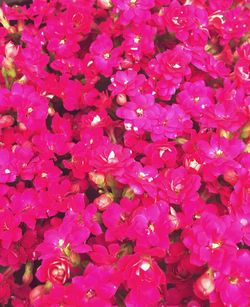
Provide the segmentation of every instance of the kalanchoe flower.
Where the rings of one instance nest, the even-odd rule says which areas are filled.
[[[227,272],[230,268],[230,261],[235,257],[237,250],[236,244],[241,241],[241,237],[239,227],[229,216],[219,217],[212,213],[207,213],[202,215],[200,219],[197,220],[191,229],[187,229],[183,234],[183,242],[187,248],[191,249],[191,262],[196,265],[201,266],[208,262],[212,269],[220,270],[222,272]]]
[[[179,104],[184,108],[182,109],[195,118],[199,118],[200,117],[205,113],[208,106],[213,105],[213,92],[210,87],[206,87],[204,81],[197,81],[193,83],[186,82],[184,85],[183,89],[177,96],[177,100]]]
[[[154,37],[156,33],[156,28],[152,27],[148,25],[140,25],[136,26],[134,25],[125,30],[123,35],[124,39],[123,46],[127,53],[132,55],[137,60],[142,58],[142,56],[146,55],[148,56],[153,54],[155,50],[154,39]]]
[[[16,214],[20,221],[20,223],[23,222],[30,228],[35,229],[36,219],[40,217],[41,219],[45,214],[45,213],[41,211],[40,206],[39,208],[40,203],[38,200],[38,195],[35,191],[34,189],[28,189],[21,193],[17,193],[12,197],[10,207],[13,213]]]
[[[91,158],[89,163],[95,170],[104,172],[105,173],[111,173],[114,175],[120,175],[124,173],[126,168],[130,166],[132,162],[130,150],[122,147],[121,145],[111,144],[106,144],[106,146],[104,146],[100,144],[92,153]]]
[[[189,36],[189,31],[193,30],[195,27],[194,8],[196,7],[189,5],[184,5],[186,6],[181,5],[176,1],[172,1],[172,2],[168,8],[165,8],[164,13],[164,18],[165,24],[169,32],[173,32],[176,34],[177,38],[183,41],[187,40]]]
[[[44,234],[44,239],[42,243],[38,245],[37,249],[36,249],[42,259],[46,259],[57,256],[60,257],[65,256],[69,257],[72,252],[81,253],[88,252],[90,248],[85,242],[89,235],[89,230],[81,222],[82,218],[80,215],[69,212],[63,223],[58,227],[54,229],[47,230]]]
[[[0,149],[0,182],[3,183],[10,182],[14,182],[16,178],[17,174],[17,171],[12,163],[14,157],[13,153],[9,151],[6,149]]]
[[[238,250],[237,254],[231,263],[230,270],[227,274],[223,274],[220,272],[215,272],[215,285],[219,291],[222,302],[226,305],[232,304],[245,306],[249,303],[250,290],[249,289],[249,279],[250,275],[248,263],[250,255],[248,250]]]
[[[223,137],[219,137],[218,135],[212,135],[209,143],[205,141],[198,141],[197,145],[200,150],[200,155],[201,159],[205,165],[203,168],[203,171],[206,178],[216,177],[222,174],[228,170],[232,168],[239,168],[238,162],[234,160],[244,149],[245,145],[241,140],[235,138],[231,140]]]
[[[154,7],[154,0],[143,0],[145,1],[139,0],[127,0],[123,1],[117,0],[112,0],[113,5],[114,3],[114,8],[118,10],[118,12],[121,11],[122,13],[120,17],[120,22],[125,25],[132,21],[135,23],[139,23],[139,24],[144,20],[148,20],[150,17],[150,9]]]
[[[166,138],[175,138],[182,135],[186,129],[190,129],[192,125],[190,118],[182,109],[182,108],[177,105],[168,106],[164,107],[157,105],[154,110],[154,112],[150,113],[149,119],[152,123],[151,128],[151,136],[154,141],[162,141]]]
[[[125,126],[131,124],[132,126],[140,129],[149,130],[153,129],[149,114],[154,113],[154,99],[152,95],[138,95],[132,98],[132,100],[128,102],[123,106],[117,109],[116,114],[119,117],[125,119],[124,124]]]
[[[84,275],[73,278],[72,283],[78,286],[80,291],[82,300],[82,304],[84,304],[87,306],[93,306],[97,305],[102,306],[111,306],[112,299],[118,288],[117,281],[117,277],[115,272],[111,266],[96,266],[92,264],[89,264],[84,271]]]
[[[135,70],[129,69],[131,70],[123,71],[119,71],[114,75],[111,78],[111,82],[112,82],[109,88],[114,96],[121,93],[126,94],[132,97],[138,95],[140,92],[140,88],[142,87],[145,82],[145,76],[141,74],[137,74]]]
[[[142,167],[140,163],[133,163],[130,167],[131,172],[125,173],[121,175],[117,176],[117,180],[122,183],[127,185],[132,189],[134,193],[138,195],[142,195],[145,191],[149,196],[154,197],[156,196],[156,184],[154,180],[158,177],[158,173],[156,168],[150,166]]]
[[[167,197],[168,201],[174,203],[181,203],[190,200],[194,201],[198,199],[198,195],[197,192],[201,185],[200,180],[200,176],[191,174],[188,174],[187,170],[182,167],[174,169],[169,169],[166,173],[159,176],[159,180],[160,190],[160,194],[163,198]]]
[[[113,43],[109,35],[105,34],[100,34],[92,44],[90,47],[90,52],[93,57],[93,61],[96,68],[100,73],[107,77],[111,75],[112,75],[113,68],[118,66],[120,59],[119,61],[120,52],[121,52],[118,48],[114,49],[113,48]]]
[[[129,228],[128,232],[130,235],[128,236],[136,241],[137,246],[146,247],[153,247],[151,246],[160,247],[166,249],[169,244],[168,234],[170,233],[170,223],[167,218],[168,213],[169,209],[168,204],[163,202],[160,202],[144,208],[140,207],[134,211],[131,221],[131,225]]]
[[[17,218],[9,209],[4,209],[6,210],[1,210],[0,215],[0,241],[3,248],[8,249],[10,246],[12,242],[16,242],[20,240],[22,236],[21,228],[17,226],[19,226],[19,222]]]

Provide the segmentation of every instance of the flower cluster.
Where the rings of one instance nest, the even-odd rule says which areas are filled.
[[[206,306],[250,306],[250,23],[250,7],[247,0],[75,0],[22,0],[16,1],[4,1],[0,9],[0,267],[0,305],[17,307],[72,306],[116,306],[139,307],[175,306],[201,307]]]

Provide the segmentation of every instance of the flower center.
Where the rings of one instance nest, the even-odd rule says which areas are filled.
[[[215,152],[215,155],[218,157],[220,157],[224,155],[224,153],[221,149],[217,149]]]
[[[196,96],[195,98],[194,96],[194,102],[197,103],[200,101],[200,97]]]
[[[130,0],[130,6],[132,6],[132,7],[136,5],[137,1],[138,0]]]
[[[212,242],[210,246],[211,248],[212,249],[216,249],[222,246],[222,242],[218,241],[219,242]]]
[[[144,110],[141,108],[137,108],[136,111],[136,113],[138,117],[142,117],[144,113]]]
[[[101,119],[99,115],[98,115],[94,116],[94,117],[91,123],[91,126],[95,126],[97,124],[101,121]]]
[[[148,226],[146,229],[146,234],[149,235],[155,231],[155,228],[152,222],[150,222],[149,221]]]
[[[234,277],[229,277],[229,280],[231,284],[236,285],[238,283],[239,279],[240,278]]]
[[[104,59],[109,59],[111,55],[109,52],[107,52],[103,54]]]
[[[134,39],[134,43],[138,44],[140,42],[141,38],[141,36],[137,35],[136,35]]]
[[[93,289],[89,289],[86,293],[86,298],[89,300],[95,296],[96,295],[94,290]]]

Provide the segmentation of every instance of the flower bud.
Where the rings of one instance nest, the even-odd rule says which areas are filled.
[[[97,0],[97,4],[99,8],[105,9],[109,9],[112,8],[112,4],[111,0]]]
[[[249,137],[250,135],[250,122],[248,122],[242,129],[240,137],[244,139]]]
[[[123,105],[127,103],[127,98],[125,94],[121,93],[117,95],[116,100],[117,104],[122,106]]]
[[[13,60],[17,55],[19,51],[19,46],[15,46],[13,42],[8,42],[5,47],[5,54],[7,59],[9,60]]]
[[[33,279],[33,263],[31,262],[27,262],[25,266],[25,271],[22,277],[22,280],[24,284],[30,284]]]
[[[238,179],[238,176],[236,172],[233,169],[231,170],[226,171],[223,175],[224,180],[232,185],[235,185]]]
[[[131,200],[133,200],[135,196],[135,192],[130,188],[124,188],[122,195],[122,196],[127,198]]]
[[[45,291],[44,285],[39,285],[37,286],[31,290],[30,295],[29,293],[29,298],[31,305],[32,305],[45,294],[46,290]]]
[[[79,254],[72,252],[71,252],[70,256],[70,260],[73,266],[79,266],[81,262],[81,259]]]
[[[49,265],[48,270],[48,277],[49,281],[56,283],[63,284],[70,278],[70,263],[64,258],[60,257],[60,258],[54,261]]]
[[[105,185],[105,176],[103,174],[95,172],[90,172],[89,175],[90,180],[99,187],[104,187]]]
[[[99,210],[103,211],[106,210],[109,205],[114,201],[113,196],[111,193],[107,193],[103,194],[98,197],[94,200],[94,202]]]
[[[6,128],[12,126],[14,123],[14,118],[10,115],[2,115],[4,116],[0,117],[0,128]]]
[[[194,286],[194,291],[195,295],[201,299],[205,300],[214,290],[215,289],[215,285],[214,281],[213,274],[210,270],[208,270],[195,281]]]

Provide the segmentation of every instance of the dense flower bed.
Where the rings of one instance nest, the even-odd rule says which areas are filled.
[[[0,305],[5,306],[90,306],[97,307],[120,306],[135,307],[174,306],[250,307],[250,37],[250,5],[244,0],[48,0],[20,1],[5,1],[0,10],[0,129]]]

